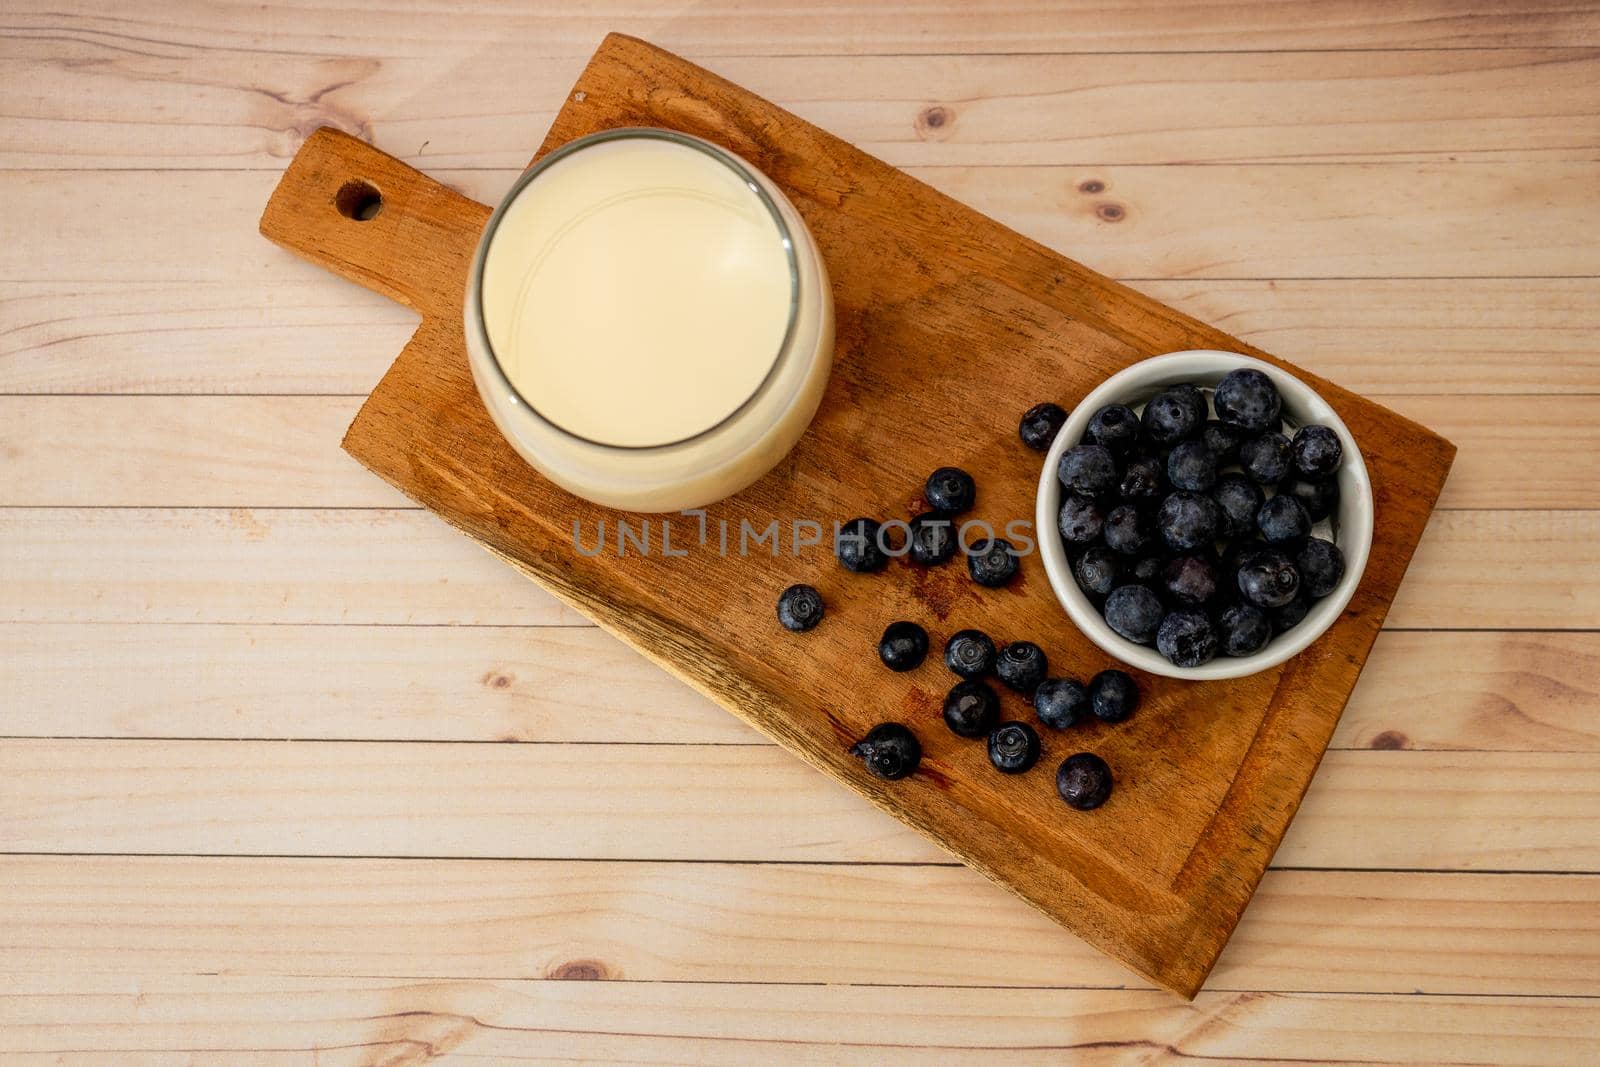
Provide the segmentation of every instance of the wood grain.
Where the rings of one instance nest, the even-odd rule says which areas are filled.
[[[0,623],[0,704],[10,709],[2,732],[10,736],[720,744],[770,744],[764,737],[615,639],[592,627],[378,626]],[[1600,633],[1430,632],[1381,632],[1329,748],[1581,752],[1600,752]]]
[[[1600,86],[1594,49],[1170,53],[803,56],[724,56],[713,64],[725,76],[897,166],[1145,164],[1240,162],[1364,162],[1593,160],[1600,151]],[[436,52],[377,56],[283,55],[267,69],[245,49],[209,45],[190,49],[180,65],[165,56],[118,49],[92,37],[14,38],[0,39],[0,56],[14,76],[0,88],[0,167],[73,169],[186,168],[280,169],[309,130],[328,124],[380,143],[414,167],[518,167],[584,64],[578,56],[529,63],[526,47],[472,49],[470,78],[459,77],[454,58]],[[137,116],[124,106],[132,93],[148,103]],[[370,26],[382,38],[386,19]]]
[[[941,867],[461,861],[0,856],[0,878],[12,923],[0,946],[0,972],[44,973],[342,975],[414,978],[595,978],[645,982],[707,981],[901,985],[1126,987],[1127,971],[962,866]],[[1593,876],[1272,871],[1209,983],[1208,990],[1470,993],[1558,996],[1600,994],[1600,879]]]
[[[679,983],[155,975],[146,978],[78,973],[70,976],[11,975],[0,990],[0,1052],[15,1062],[76,1062],[107,1054],[131,1065],[183,1053],[227,1057],[230,1063],[299,1064],[313,1047],[322,1065],[371,1064],[375,1057],[476,1057],[507,1063],[546,1058],[576,1063],[689,1063],[743,1067],[755,1059],[774,1056],[793,1064],[923,1065],[952,1059],[983,1064],[1118,1064],[1135,1055],[1145,1064],[1238,1057],[1313,1063],[1426,1064],[1447,1056],[1452,1063],[1531,1067],[1590,1063],[1600,1055],[1600,1005],[1591,1000],[1387,995],[1204,993],[1187,1005],[1156,992]],[[1434,1035],[1431,1050],[1418,1045],[1417,1034]]]

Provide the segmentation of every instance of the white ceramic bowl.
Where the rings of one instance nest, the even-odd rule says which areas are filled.
[[[1051,586],[1076,626],[1103,651],[1142,671],[1180,679],[1203,680],[1243,677],[1280,664],[1319,639],[1346,607],[1363,573],[1371,549],[1374,509],[1369,477],[1357,444],[1343,422],[1324,400],[1303,383],[1276,366],[1236,353],[1197,349],[1150,358],[1114,374],[1080,402],[1049,449],[1041,475],[1035,513],[1041,554]],[[1312,423],[1325,425],[1337,432],[1343,447],[1343,461],[1337,476],[1339,500],[1335,514],[1317,525],[1316,534],[1334,541],[1342,551],[1346,567],[1344,577],[1331,594],[1315,602],[1303,621],[1250,657],[1219,657],[1197,668],[1179,668],[1150,647],[1134,643],[1114,632],[1077,584],[1056,526],[1064,490],[1056,474],[1062,453],[1082,440],[1092,415],[1105,405],[1121,402],[1137,409],[1165,387],[1185,382],[1194,383],[1208,393],[1227,372],[1243,367],[1259,369],[1270,377],[1282,395],[1284,420],[1290,429]]]

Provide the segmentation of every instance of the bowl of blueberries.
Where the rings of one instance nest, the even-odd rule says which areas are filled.
[[[1370,481],[1356,442],[1332,408],[1308,386],[1274,365],[1236,353],[1198,349],[1146,359],[1112,376],[1087,396],[1062,426],[1047,454],[1036,502],[1040,551],[1050,583],[1074,624],[1102,650],[1148,673],[1195,680],[1243,677],[1280,664],[1313,643],[1345,609],[1365,567],[1371,546],[1374,511]]]

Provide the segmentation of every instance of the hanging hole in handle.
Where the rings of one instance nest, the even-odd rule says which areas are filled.
[[[340,214],[347,218],[357,221],[368,221],[376,217],[382,209],[383,203],[381,192],[369,182],[359,179],[352,179],[341,186],[335,196],[335,205]]]

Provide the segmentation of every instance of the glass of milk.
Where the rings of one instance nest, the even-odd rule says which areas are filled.
[[[624,128],[586,136],[551,152],[520,177],[485,227],[469,277],[464,315],[469,362],[480,394],[500,431],[523,458],[558,485],[593,502],[629,511],[658,512],[701,506],[734,494],[767,473],[792,448],[815,414],[831,368],[835,324],[828,277],[809,231],[793,205],[764,174],[728,151],[700,138],[664,129]]]

